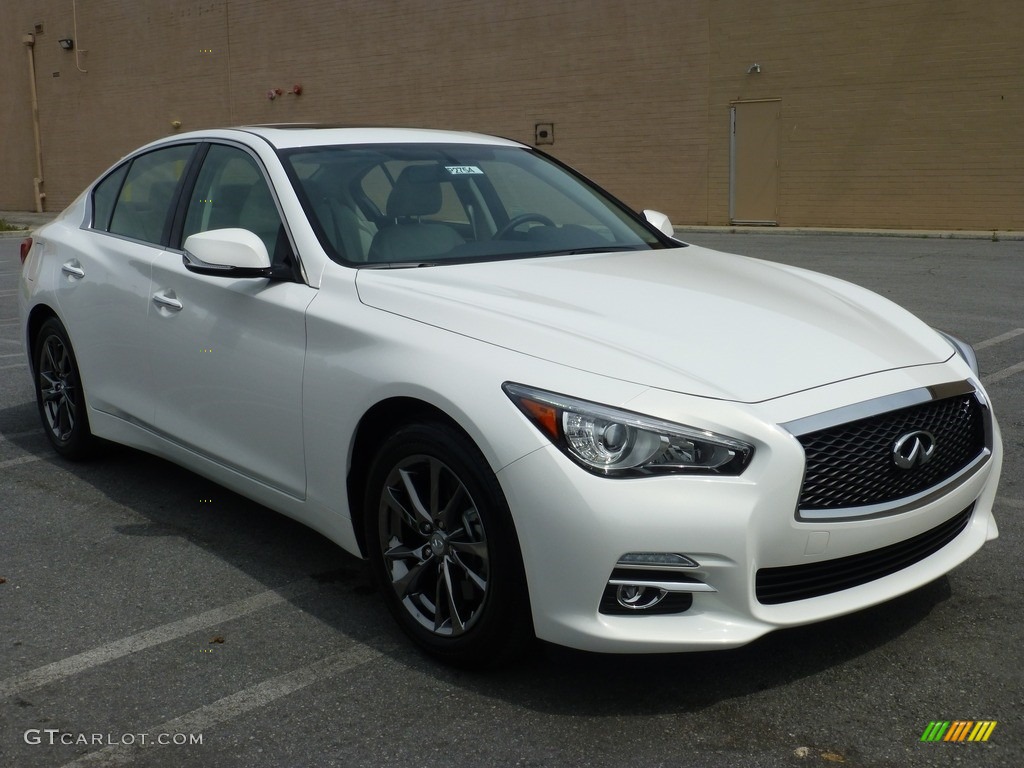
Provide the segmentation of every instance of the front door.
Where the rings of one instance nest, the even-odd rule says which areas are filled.
[[[297,498],[305,495],[305,464],[302,424],[302,386],[306,344],[305,310],[317,291],[299,281],[231,278],[195,274],[184,267],[181,253],[171,249],[160,254],[152,263],[152,306],[148,318],[157,431],[180,445],[252,479]],[[265,176],[256,158],[240,147],[211,144],[188,202],[183,238],[204,230],[240,227],[258,234],[272,255],[286,245],[282,222]]]

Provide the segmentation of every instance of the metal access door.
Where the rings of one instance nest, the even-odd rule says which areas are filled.
[[[780,100],[736,102],[731,108],[730,217],[733,224],[778,225],[778,147]]]

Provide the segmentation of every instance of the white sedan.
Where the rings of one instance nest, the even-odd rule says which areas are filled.
[[[825,275],[682,244],[662,214],[638,215],[554,159],[513,141],[467,133],[392,129],[253,127],[182,134],[146,145],[119,162],[23,246],[19,298],[23,333],[44,429],[56,452],[83,459],[104,439],[160,455],[308,525],[369,562],[390,609],[414,643],[440,659],[469,666],[496,663],[524,650],[533,638],[597,652],[658,652],[738,647],[774,629],[822,620],[891,599],[945,574],[998,534],[992,510],[1002,459],[1000,435],[970,347],[868,291]]]

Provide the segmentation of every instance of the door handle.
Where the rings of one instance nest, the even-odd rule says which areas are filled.
[[[170,295],[162,293],[153,294],[153,302],[165,308],[175,312],[180,311],[183,307],[182,303],[177,300],[172,291]]]
[[[81,269],[80,264],[75,260],[73,260],[62,264],[61,271],[73,278],[77,279],[81,279],[85,277],[85,271]]]

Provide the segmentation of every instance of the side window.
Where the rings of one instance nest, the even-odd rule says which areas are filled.
[[[267,183],[256,161],[246,152],[235,147],[213,144],[208,151],[190,199],[184,223],[183,240],[192,234],[216,229],[239,228],[248,230],[259,236],[265,244],[269,255],[274,258],[279,236],[283,229],[281,219]]]
[[[123,183],[129,164],[125,163],[110,174],[95,187],[93,193],[93,205],[92,228],[97,230],[108,231],[114,205]]]
[[[115,203],[108,232],[153,243],[161,243],[176,188],[194,149],[194,145],[178,145],[156,150],[137,157],[132,161]]]

